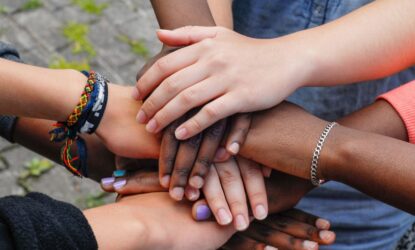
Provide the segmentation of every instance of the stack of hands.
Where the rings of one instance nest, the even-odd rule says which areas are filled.
[[[219,75],[222,71],[208,71],[219,66],[220,61],[196,58],[195,50],[211,46],[202,40],[213,36],[218,29],[228,36],[237,34],[221,28],[214,28],[201,35],[196,29],[191,31],[201,43],[181,49],[164,49],[141,69],[137,76],[138,81],[136,89],[110,84],[110,98],[106,113],[97,133],[108,149],[115,154],[116,175],[101,179],[102,188],[106,191],[119,193],[119,201],[128,205],[134,203],[126,195],[168,191],[174,201],[188,200],[175,204],[160,193],[159,198],[175,207],[182,207],[181,212],[188,210],[196,221],[211,220],[212,216],[221,227],[210,225],[210,230],[224,231],[221,238],[212,232],[208,234],[186,226],[185,221],[167,222],[177,211],[164,208],[165,217],[156,219],[159,223],[148,223],[157,233],[164,225],[179,226],[189,232],[197,242],[192,242],[186,237],[186,244],[193,247],[200,245],[197,249],[210,248],[205,242],[211,242],[217,249],[235,230],[243,232],[236,235],[225,245],[225,249],[254,249],[253,244],[259,248],[267,246],[282,249],[318,249],[318,244],[332,244],[336,235],[329,230],[330,226],[328,221],[292,208],[313,188],[309,180],[309,162],[305,163],[306,159],[299,165],[295,154],[306,152],[309,156],[316,139],[311,137],[309,143],[291,143],[296,131],[291,131],[290,124],[307,123],[307,130],[315,129],[317,136],[325,122],[310,115],[297,106],[285,102],[273,109],[255,114],[244,113],[231,116],[235,113],[267,108],[280,101],[272,97],[274,104],[264,99],[257,103],[248,102],[240,107],[236,100],[246,100],[244,85],[253,79],[232,80]],[[182,46],[189,45],[186,28],[171,32],[162,30],[158,33],[161,40],[171,46]],[[278,152],[280,169],[289,174],[267,168],[267,154]],[[169,244],[183,246],[180,237],[173,237],[177,232],[164,228],[172,237]],[[207,84],[213,79],[227,79],[220,84]],[[280,137],[270,140],[265,138],[270,135]],[[133,160],[158,158],[158,161]],[[278,145],[267,146],[274,141],[279,141]],[[209,68],[202,63],[213,64]],[[269,132],[278,129],[278,134]],[[191,211],[188,203],[193,202]],[[138,100],[145,100],[141,106]],[[207,101],[212,102],[200,108]],[[202,232],[197,238],[195,232]],[[217,95],[222,97],[212,101]]]

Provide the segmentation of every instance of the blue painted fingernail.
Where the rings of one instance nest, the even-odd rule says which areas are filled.
[[[127,182],[127,180],[125,179],[121,179],[123,180],[120,180],[114,183],[113,185],[114,189],[118,190],[125,186]]]
[[[210,208],[206,205],[199,205],[196,210],[196,219],[200,221],[209,219],[211,216],[211,212]]]
[[[102,178],[101,180],[101,184],[104,186],[110,186],[114,183],[115,179],[114,177],[109,177],[107,178]]]
[[[115,170],[113,173],[113,177],[124,177],[126,175],[127,171],[125,170]]]

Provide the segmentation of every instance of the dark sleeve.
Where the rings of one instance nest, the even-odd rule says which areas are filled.
[[[11,236],[11,242],[16,249],[46,250],[73,249],[91,250],[98,248],[97,243],[92,230],[82,212],[72,205],[55,200],[45,195],[38,193],[31,193],[24,197],[18,196],[10,196],[0,199],[0,219],[8,228],[8,232]],[[3,233],[0,238],[7,237]]]
[[[13,133],[13,131],[16,121],[16,117],[12,116],[4,116],[0,115],[0,136],[6,139],[11,142],[14,142],[12,137]],[[21,62],[20,56],[19,55],[16,49],[9,45],[4,43],[0,42],[0,58],[2,58],[14,61]]]

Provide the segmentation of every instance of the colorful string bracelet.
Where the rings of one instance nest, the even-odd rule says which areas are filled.
[[[63,165],[73,174],[80,177],[84,176],[88,177],[87,160],[87,149],[85,141],[78,135],[81,133],[86,133],[91,134],[95,132],[99,125],[103,117],[108,99],[108,80],[101,75],[93,71],[87,72],[83,72],[88,78],[88,79],[80,98],[79,102],[73,111],[65,122],[57,122],[54,126],[55,128],[49,132],[51,137],[50,140],[54,142],[65,142],[61,150],[61,157]],[[76,157],[72,156],[72,147],[75,142],[77,146],[77,152]]]

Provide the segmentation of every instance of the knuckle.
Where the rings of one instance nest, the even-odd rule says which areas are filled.
[[[257,202],[265,199],[266,201],[266,194],[260,191],[255,191],[257,192],[254,192],[250,194],[248,194],[249,198],[253,203],[257,203]]]
[[[174,172],[174,174],[181,178],[186,178],[186,180],[189,174],[191,169],[189,168],[175,168],[173,172]]]
[[[165,73],[167,70],[168,64],[168,60],[164,57],[160,59],[155,63],[155,65],[157,68],[157,70],[163,73]]]
[[[217,119],[215,118],[219,117],[219,111],[215,106],[209,105],[211,106],[207,106],[203,108],[205,114],[208,119]]]
[[[213,49],[214,47],[214,40],[211,38],[207,38],[202,41],[201,42],[202,48],[206,50]]]
[[[206,135],[208,137],[212,139],[222,139],[222,137],[226,127],[226,123],[222,121],[216,123],[207,130]]]
[[[198,171],[198,175],[202,176],[203,173],[203,176],[207,174],[207,170],[208,170],[212,162],[210,158],[203,156],[197,158],[196,163],[200,167]]]
[[[189,120],[189,124],[193,131],[200,131],[202,130],[202,126],[199,121],[194,118],[193,118]]]
[[[221,183],[225,186],[229,186],[236,182],[240,179],[240,177],[235,175],[234,173],[226,169],[224,169],[220,171],[219,172]]]
[[[232,211],[233,210],[235,212],[239,212],[244,210],[244,208],[246,205],[245,203],[240,200],[230,200],[232,201],[228,201],[228,204]]]
[[[184,143],[185,144],[193,149],[197,150],[201,142],[202,138],[202,133],[201,135],[200,133],[186,140]]]
[[[193,104],[195,102],[196,94],[194,90],[190,89],[186,90],[180,94],[180,98],[182,102],[183,103],[187,105]]]
[[[178,86],[177,81],[176,81],[171,77],[168,78],[164,81],[163,85],[166,91],[166,92],[171,93],[176,93],[178,90]]]
[[[149,97],[144,103],[142,107],[142,109],[146,114],[147,115],[151,115],[154,111],[156,108],[156,103],[153,98]]]

